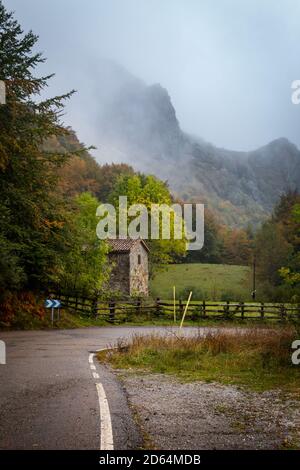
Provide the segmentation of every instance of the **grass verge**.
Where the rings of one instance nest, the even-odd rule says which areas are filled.
[[[174,375],[183,381],[192,381],[199,380],[207,382],[216,382],[246,386],[253,390],[260,391],[277,388],[287,391],[296,392],[300,390],[300,366],[293,365],[291,361],[291,345],[293,340],[298,338],[297,331],[291,327],[272,330],[250,329],[231,331],[219,331],[211,332],[204,336],[198,334],[194,336],[188,336],[139,335],[134,336],[130,342],[119,342],[117,349],[112,351],[99,353],[99,359],[107,361],[115,368],[128,369]]]

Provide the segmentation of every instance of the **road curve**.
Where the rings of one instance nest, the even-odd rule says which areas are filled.
[[[114,345],[119,338],[125,338],[137,333],[159,331],[170,332],[172,328],[144,327],[97,327],[68,330],[28,331],[0,332],[0,339],[6,342],[7,356],[6,365],[0,365],[0,449],[99,449],[105,440],[104,434],[107,430],[109,440],[109,424],[107,420],[107,410],[103,404],[106,398],[110,415],[114,449],[136,449],[141,443],[123,391],[120,385],[106,368],[91,360],[91,352]],[[102,404],[101,415],[99,411],[99,399]]]

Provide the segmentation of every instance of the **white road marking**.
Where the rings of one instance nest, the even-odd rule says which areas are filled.
[[[96,387],[98,395],[100,414],[100,450],[114,450],[113,437],[111,418],[109,406],[107,398],[105,391],[101,382],[96,382]],[[93,362],[94,357],[95,353],[90,353],[89,356],[90,369],[97,370]],[[99,379],[99,374],[95,372],[92,372],[94,379]]]
[[[92,364],[93,364],[93,361],[94,353],[90,353],[89,356],[89,363]]]
[[[112,429],[110,412],[108,403],[106,395],[103,387],[101,383],[96,383],[96,387],[98,392],[100,411],[100,450],[114,450]]]

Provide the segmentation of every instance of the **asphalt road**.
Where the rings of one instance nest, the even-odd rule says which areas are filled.
[[[93,360],[91,352],[114,345],[119,338],[129,336],[137,332],[162,331],[170,331],[170,329],[133,327],[104,327],[66,330],[0,332],[0,339],[6,342],[7,356],[6,365],[0,365],[0,449],[100,449],[105,443],[105,434],[109,440],[110,425],[112,429],[113,449],[130,449],[139,447],[141,440],[137,430],[122,387],[110,372]],[[106,412],[108,402],[109,420]]]

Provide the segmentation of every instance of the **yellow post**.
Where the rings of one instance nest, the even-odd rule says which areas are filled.
[[[185,317],[189,304],[190,301],[192,296],[192,291],[190,291],[187,303],[185,307],[184,311],[180,325],[180,329],[182,328]]]
[[[173,295],[174,311],[174,323],[176,323],[176,289],[174,285],[173,288]]]

